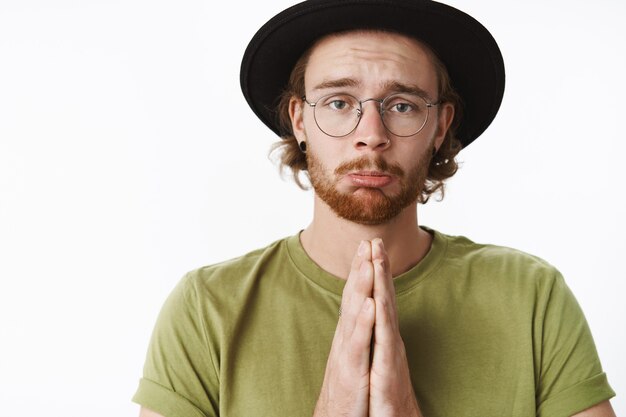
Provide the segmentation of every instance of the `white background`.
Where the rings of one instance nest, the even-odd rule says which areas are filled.
[[[228,1],[215,6],[205,0],[44,1],[0,0],[0,416],[136,416],[139,407],[129,402],[139,379],[151,330],[163,300],[185,271],[241,254],[304,228],[312,217],[312,195],[281,179],[266,154],[275,137],[250,112],[239,90],[239,61],[250,37],[269,18],[290,4],[290,0],[255,2]],[[472,14],[491,30],[504,53],[508,84],[500,113],[486,133],[460,155],[464,167],[450,183],[444,202],[431,202],[420,211],[420,222],[447,233],[468,235],[472,240],[513,246],[540,256],[560,268],[588,317],[605,370],[618,396],[612,401],[618,414],[626,415],[626,370],[624,242],[626,231],[624,192],[626,61],[624,52],[626,3],[617,0],[589,1],[576,0],[511,2],[454,0],[452,4]]]

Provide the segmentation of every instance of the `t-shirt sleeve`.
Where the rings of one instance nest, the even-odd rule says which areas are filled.
[[[192,275],[187,275],[181,281],[167,299],[158,317],[151,339],[144,368],[143,377],[134,396],[133,401],[166,417],[218,417],[218,398],[219,386],[217,373],[206,336],[205,319],[199,308],[197,289],[193,285]]]
[[[542,417],[569,417],[616,395],[608,383],[606,375],[603,371],[589,327],[581,309],[574,296],[558,272],[555,279],[548,295],[536,335],[538,343],[537,350],[541,354],[537,359],[539,381],[537,387],[537,416]]]

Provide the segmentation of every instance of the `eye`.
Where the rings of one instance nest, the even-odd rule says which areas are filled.
[[[392,104],[391,111],[402,113],[406,113],[409,112],[413,110],[413,105],[409,103],[403,102],[399,103]]]
[[[407,94],[400,94],[396,95],[393,95],[387,98],[384,103],[384,110],[392,114],[397,115],[415,116],[422,113],[426,109],[426,105],[423,99],[417,95]]]
[[[320,99],[321,108],[319,110],[324,110],[332,112],[341,113],[349,113],[354,109],[358,107],[358,101],[350,95],[342,94],[331,94]]]
[[[346,101],[338,99],[337,99],[330,101],[328,104],[329,107],[334,110],[344,110],[348,105],[348,103]]]

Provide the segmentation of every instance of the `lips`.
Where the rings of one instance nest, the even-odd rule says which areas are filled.
[[[383,172],[377,171],[359,171],[348,174],[347,177],[353,186],[361,187],[378,188],[383,187],[389,184],[393,181],[393,177]]]

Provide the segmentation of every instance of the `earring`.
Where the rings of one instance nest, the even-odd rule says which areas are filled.
[[[307,147],[306,148],[306,143],[307,142],[303,141],[299,143],[299,147],[302,152],[305,153],[306,153]]]

